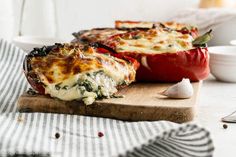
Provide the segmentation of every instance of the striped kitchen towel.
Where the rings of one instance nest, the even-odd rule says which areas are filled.
[[[1,40],[0,43],[0,97],[0,157],[23,156],[70,157],[124,157],[183,157],[187,156],[196,157],[203,157],[212,156],[214,148],[208,131],[201,127],[195,124],[184,124],[180,125],[175,123],[165,121],[149,122],[127,122],[110,119],[72,115],[35,113],[21,113],[17,112],[16,103],[17,99],[29,86],[23,74],[22,65],[25,53],[13,45]]]

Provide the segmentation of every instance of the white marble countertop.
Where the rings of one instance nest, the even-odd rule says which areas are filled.
[[[215,149],[214,157],[236,157],[236,123],[227,124],[229,128],[225,129],[223,127],[224,122],[221,122],[221,118],[231,113],[236,110],[236,84],[230,83],[225,83],[217,81],[211,76],[204,82],[200,92],[200,98],[197,109],[196,121],[201,125],[207,128],[210,132],[214,143]]]

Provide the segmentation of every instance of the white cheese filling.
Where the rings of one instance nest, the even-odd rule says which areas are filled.
[[[67,101],[76,100],[81,100],[87,105],[92,104],[95,100],[97,98],[104,98],[102,97],[108,98],[115,94],[117,91],[116,87],[118,83],[108,76],[101,70],[99,71],[91,72],[78,74],[65,80],[61,83],[57,84],[48,84],[45,88],[45,93],[50,95],[51,97],[55,97],[59,99]]]

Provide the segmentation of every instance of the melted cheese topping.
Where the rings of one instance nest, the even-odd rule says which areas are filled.
[[[194,29],[194,26],[189,26],[191,25],[181,23],[173,22],[164,22],[162,23],[158,22],[154,24],[157,25],[157,26],[161,24],[162,24],[166,27],[170,28],[174,30],[182,30],[184,28],[189,28],[190,31],[193,27]]]
[[[161,29],[151,29],[147,31],[138,31],[121,35],[115,36],[109,41],[106,44],[115,46],[115,50],[119,52],[126,52],[147,53],[155,53],[153,54],[162,53],[173,53],[179,51],[193,49],[192,42],[194,40],[192,36],[188,34],[183,34],[176,31],[168,31]]]
[[[116,87],[124,84],[125,83],[130,84],[135,78],[135,71],[133,66],[125,61],[105,54],[96,53],[96,50],[90,47],[86,50],[83,50],[76,46],[70,45],[65,45],[61,47],[53,50],[45,56],[41,57],[35,57],[31,58],[30,63],[33,72],[40,78],[40,82],[45,86],[45,93],[62,100],[83,100],[87,104],[91,104],[96,98],[103,97],[109,97],[118,91],[117,90]]]

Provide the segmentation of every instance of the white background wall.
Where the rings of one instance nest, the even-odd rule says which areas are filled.
[[[113,26],[113,22],[118,19],[123,20],[136,20],[157,21],[159,20],[164,21],[182,9],[198,6],[199,0],[25,0],[24,14],[23,19],[22,29],[21,31],[22,35],[52,36],[69,39],[72,37],[71,33],[82,29],[86,29],[94,27],[106,27]],[[18,34],[22,0],[0,0],[0,38],[5,38],[10,39]],[[7,23],[4,19],[8,19]]]
[[[198,0],[137,0],[83,0],[67,0],[69,1],[63,0],[59,0],[57,6],[58,14],[60,18],[59,23],[59,34],[62,36],[66,36],[72,32],[81,29],[85,29],[95,27],[113,26],[113,24],[116,19],[127,20],[143,20],[150,21],[167,20],[171,15],[176,13],[179,10],[189,7],[197,7]]]
[[[13,36],[14,32],[13,34],[14,26],[14,18],[12,6],[12,1],[0,0],[0,38],[10,39]]]

